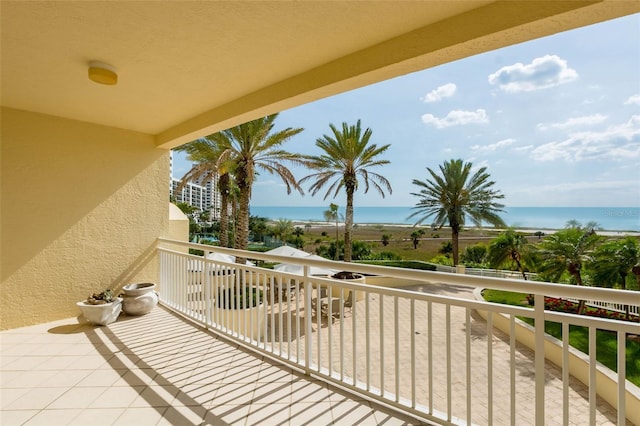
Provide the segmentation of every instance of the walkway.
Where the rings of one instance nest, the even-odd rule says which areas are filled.
[[[477,313],[471,312],[471,351],[473,355],[471,384],[473,424],[510,424],[510,359],[509,336],[494,328],[491,342],[493,359],[492,374],[494,407],[492,422],[488,419],[487,402],[488,398],[487,381],[488,368],[487,333],[486,323]],[[452,376],[452,404],[455,416],[464,419],[466,415],[465,309],[451,307]],[[515,360],[516,368],[516,425],[534,425],[535,402],[534,375],[534,351],[517,343]],[[439,391],[446,388],[446,368],[447,360],[444,355],[446,322],[445,309],[434,306],[432,327],[434,343],[434,404],[438,408],[446,405],[445,392]],[[562,425],[562,371],[551,362],[546,362],[545,411],[545,425]],[[569,391],[569,424],[582,425],[589,424],[588,387],[570,376]],[[473,299],[472,289],[460,286],[431,284],[407,289],[446,296]],[[598,397],[596,425],[612,425],[616,423],[617,411]],[[420,372],[426,372],[428,359],[426,347],[418,348],[418,362],[423,361],[415,369]],[[426,325],[426,314],[415,330],[422,336],[427,334]],[[392,322],[385,322],[386,341],[393,337]],[[384,317],[390,317],[394,308],[388,300],[384,308]],[[400,300],[399,312],[408,312],[408,302]],[[402,345],[401,353],[410,351],[409,343],[406,338]],[[418,382],[424,399],[428,398],[428,390]],[[378,307],[370,309],[373,314],[378,311]]]
[[[432,329],[431,378],[429,372],[429,323],[427,302],[415,302],[415,340],[416,362],[414,379],[411,370],[410,300],[399,298],[397,311],[399,349],[395,350],[396,332],[394,299],[385,296],[380,309],[380,295],[371,293],[368,314],[363,300],[357,302],[351,312],[347,310],[345,318],[331,323],[325,321],[320,329],[320,337],[314,332],[312,339],[312,365],[319,365],[322,370],[329,369],[329,361],[333,371],[342,371],[349,382],[355,376],[359,386],[370,387],[375,394],[382,387],[386,395],[394,395],[396,384],[396,362],[401,366],[398,380],[401,399],[410,400],[410,388],[415,385],[417,406],[429,407],[431,400],[434,411],[443,412],[450,404],[452,419],[467,419],[466,334],[466,309],[454,306],[450,308],[451,356],[447,355],[447,323],[445,306],[434,302],[432,306]],[[511,425],[511,407],[510,380],[511,368],[509,336],[494,328],[491,337],[492,365],[488,361],[488,333],[486,321],[474,312],[470,312],[471,350],[471,422],[478,425]],[[515,425],[535,425],[534,351],[520,344],[516,344],[515,362],[516,404]],[[559,425],[563,423],[562,403],[563,397],[562,370],[550,362],[546,362],[545,408],[545,425]],[[302,329],[307,315],[301,296],[297,312],[293,306],[290,334],[285,310],[283,320],[274,324],[276,338],[291,339],[291,345],[283,345],[283,349],[291,351],[291,359],[304,359],[305,339],[303,334],[296,343],[296,315],[300,316]],[[569,377],[569,423],[577,425],[589,424],[588,387],[576,379]],[[450,297],[474,299],[472,290],[467,287],[441,284],[430,284],[406,289]],[[599,397],[597,401],[596,425],[612,425],[616,423],[617,410]],[[451,365],[451,400],[447,402],[447,364]],[[491,373],[493,400],[492,413],[488,408],[489,395],[487,383]],[[370,366],[367,370],[367,340],[370,347]],[[341,338],[345,345],[344,353],[340,353]],[[380,344],[384,345],[383,358],[379,353]],[[357,351],[354,364],[353,347]],[[430,395],[429,379],[433,381]],[[369,317],[368,331],[365,320]]]

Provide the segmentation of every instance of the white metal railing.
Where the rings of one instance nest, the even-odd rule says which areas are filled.
[[[616,311],[622,313],[626,313],[625,309],[629,308],[628,309],[630,314],[640,315],[640,307],[636,305],[631,305],[619,303],[611,303],[603,301],[597,300],[586,300],[585,304],[589,306],[611,310]],[[573,298],[566,298],[573,302],[579,302],[579,299]]]
[[[494,269],[474,268],[467,267],[461,268],[452,266],[436,264],[432,264],[437,272],[456,273],[463,273],[467,275],[472,275],[496,278],[521,279],[523,273],[516,271]],[[538,277],[536,273],[525,272],[526,280],[534,280]]]
[[[591,425],[607,421],[625,424],[625,417],[637,423],[629,394],[638,393],[638,388],[625,379],[626,335],[640,335],[640,324],[571,315],[544,311],[544,296],[601,300],[611,303],[640,305],[640,292],[570,286],[519,280],[492,278],[269,255],[160,239],[158,248],[160,261],[160,297],[163,304],[260,353],[280,360],[313,376],[393,407],[418,418],[445,424],[517,424],[523,419],[532,424],[569,423],[571,418],[588,408]],[[533,318],[537,324],[552,320],[563,325],[562,360],[557,380],[547,383],[545,353],[546,336],[542,327],[534,328],[534,351],[530,354],[516,344],[516,317]],[[378,277],[388,277],[401,285],[403,281],[428,283],[440,289],[452,289],[446,294],[432,294],[309,276],[310,267],[352,271]],[[586,326],[593,347],[588,356],[587,372],[588,401],[569,383],[572,353],[567,343],[569,326]],[[596,329],[617,334],[618,371],[613,376],[615,392],[596,395],[601,380],[595,356]],[[535,309],[489,303],[469,297],[473,288],[490,288],[535,294]],[[221,308],[222,295],[234,289],[258,289],[265,303],[260,307],[251,307],[246,315],[238,310],[228,313]],[[284,273],[251,265],[240,265],[230,261],[206,259],[206,255],[213,252],[264,261],[300,264],[304,269],[304,275]],[[617,418],[607,418],[607,411],[599,406],[598,397],[607,398],[617,410]],[[494,328],[494,322],[507,320],[511,332],[505,336]],[[205,251],[205,258],[187,254],[186,247]],[[486,316],[486,322],[478,317],[478,311]],[[352,305],[345,306],[351,295]]]

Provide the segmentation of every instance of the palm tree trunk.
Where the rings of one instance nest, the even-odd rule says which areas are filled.
[[[353,202],[354,192],[355,188],[347,186],[347,203],[346,207],[345,228],[344,255],[344,262],[351,262],[352,258],[352,250],[351,233],[353,222]]]
[[[229,247],[229,225],[228,202],[228,198],[226,194],[221,197],[220,218],[220,232],[219,230],[220,238],[220,246],[225,247]]]
[[[582,286],[583,284],[580,271],[574,266],[572,269],[571,264],[569,270],[570,273],[575,279],[578,286]],[[586,305],[585,300],[580,300],[578,306],[578,310],[577,314],[582,315],[584,311]]]
[[[220,224],[220,233],[219,238],[220,242],[220,246],[225,247],[229,247],[229,240],[228,236],[229,232],[229,216],[228,212],[229,192],[229,175],[225,173],[219,179],[218,184],[221,197],[220,212],[220,216],[219,220]]]
[[[336,232],[335,251],[335,260],[338,261],[339,259],[339,228],[338,215],[337,210],[335,215],[336,223]]]
[[[622,272],[620,273],[621,283],[621,288],[622,290],[626,290],[626,280],[627,274],[626,272]],[[630,317],[629,305],[627,304],[624,305],[625,309],[625,318],[627,321],[631,318]]]
[[[523,267],[522,266],[519,260],[516,261],[517,265],[517,266],[522,275],[524,280],[527,280],[527,277]]]
[[[250,188],[245,187],[244,183],[239,183],[240,195],[238,214],[236,227],[235,244],[235,248],[241,250],[246,250],[248,246],[249,216]],[[246,264],[246,258],[236,258],[236,263],[242,264]]]
[[[453,266],[454,266],[458,265],[459,257],[459,230],[457,226],[452,226],[452,248]]]

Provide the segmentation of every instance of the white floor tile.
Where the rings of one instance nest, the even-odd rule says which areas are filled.
[[[116,420],[113,424],[115,426],[129,426],[134,425],[139,426],[156,425],[160,421],[167,409],[166,407],[162,407],[158,408],[131,408],[125,409],[121,415]]]
[[[3,401],[3,409],[14,410],[27,409],[44,409],[69,389],[65,388],[40,388],[36,387],[36,388],[27,389],[26,392],[14,400],[5,407]]]
[[[128,408],[138,397],[144,389],[144,387],[128,387],[124,386],[122,387],[113,387],[107,388],[101,397],[91,403],[87,408]]]
[[[121,416],[125,409],[110,408],[106,409],[86,409],[82,411],[68,425],[79,426],[106,426],[111,425]]]
[[[0,412],[0,423],[4,426],[20,426],[26,423],[30,419],[36,415],[41,411],[39,410],[24,410],[6,411],[4,410]]]
[[[71,409],[76,408],[83,409],[87,408],[90,404],[101,396],[107,389],[106,387],[75,387],[70,389],[50,404],[47,408],[56,409]]]
[[[25,426],[47,426],[66,425],[81,413],[81,409],[48,409],[41,411],[25,423]]]

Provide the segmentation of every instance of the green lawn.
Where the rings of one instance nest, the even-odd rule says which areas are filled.
[[[612,370],[617,372],[617,334],[602,330],[596,330],[596,356],[597,360]],[[634,341],[627,339],[626,348],[626,379],[640,387],[640,342]],[[518,293],[496,290],[486,290],[482,293],[486,301],[511,305],[528,307],[525,293]],[[577,326],[570,326],[569,331],[569,344],[588,355],[589,347],[588,328]],[[545,321],[545,332],[559,339],[562,339],[562,326],[558,323]],[[534,326],[534,319],[527,318],[520,318],[520,319]]]

